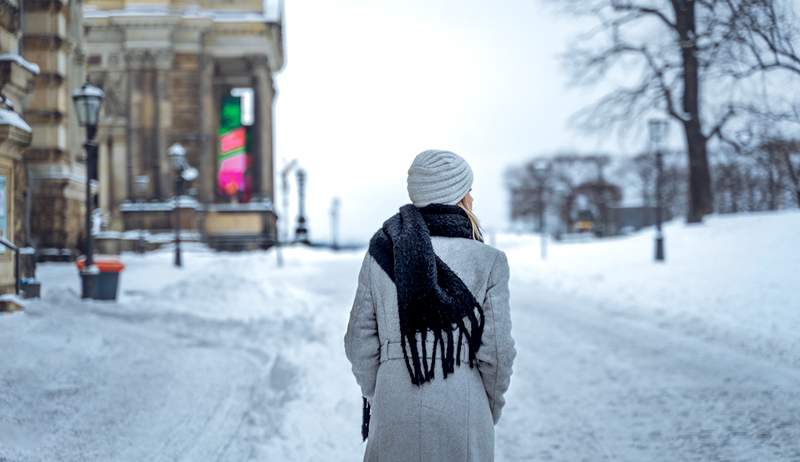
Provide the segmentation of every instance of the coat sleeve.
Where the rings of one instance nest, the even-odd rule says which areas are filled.
[[[344,340],[346,355],[352,366],[352,371],[364,396],[371,400],[374,393],[379,361],[379,351],[380,345],[374,300],[372,296],[370,278],[371,258],[368,253],[364,259],[358,278],[358,286],[354,302],[352,307]]]
[[[509,299],[509,269],[506,255],[501,252],[496,258],[490,274],[486,297],[483,307],[485,318],[485,324],[481,346],[477,355],[478,367],[489,402],[495,425],[499,420],[505,402],[504,395],[509,387],[512,373],[512,367],[516,352],[511,334],[511,325]]]

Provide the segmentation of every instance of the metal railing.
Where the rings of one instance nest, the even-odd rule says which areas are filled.
[[[20,252],[18,247],[11,242],[4,238],[0,237],[0,245],[1,245],[13,251],[14,253],[14,267],[15,289],[15,294],[18,295],[20,294]]]

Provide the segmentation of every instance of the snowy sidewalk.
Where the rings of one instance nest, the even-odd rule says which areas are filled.
[[[355,283],[343,283],[344,275],[357,270],[357,259],[337,260],[335,271],[325,268],[326,257],[300,250],[280,273],[276,272],[273,253],[225,254],[191,252],[186,255],[187,267],[180,271],[172,268],[169,252],[145,256],[127,255],[119,304],[80,301],[75,267],[63,264],[44,265],[40,273],[46,289],[43,300],[31,303],[24,313],[0,318],[0,351],[6,352],[0,371],[4,391],[0,396],[0,460],[22,461],[261,460],[314,460],[334,445],[343,446],[329,428],[348,430],[346,451],[359,451],[358,425],[360,398],[352,385],[343,352],[337,349],[344,326],[330,321],[331,316],[339,322],[348,308],[339,301],[350,297]],[[341,412],[310,415],[307,409],[323,410],[342,399]],[[317,271],[343,274],[339,282],[325,287],[326,278]],[[313,281],[316,292],[307,291],[305,286]]]

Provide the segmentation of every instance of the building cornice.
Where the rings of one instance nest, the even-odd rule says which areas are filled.
[[[67,6],[67,0],[20,0],[25,2],[24,8],[26,12],[35,11],[44,11],[59,12]]]
[[[68,50],[72,45],[71,41],[59,36],[46,34],[24,34],[22,39],[23,43],[23,48],[27,49],[31,48],[57,51],[62,50]]]

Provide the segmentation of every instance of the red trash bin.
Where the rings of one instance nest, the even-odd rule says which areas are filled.
[[[116,300],[118,290],[120,274],[124,268],[124,265],[119,258],[108,256],[99,256],[94,258],[94,264],[97,268],[99,272],[95,278],[95,286],[93,290],[93,299],[102,300]],[[85,265],[85,257],[81,257],[76,262],[79,271],[83,272]]]

